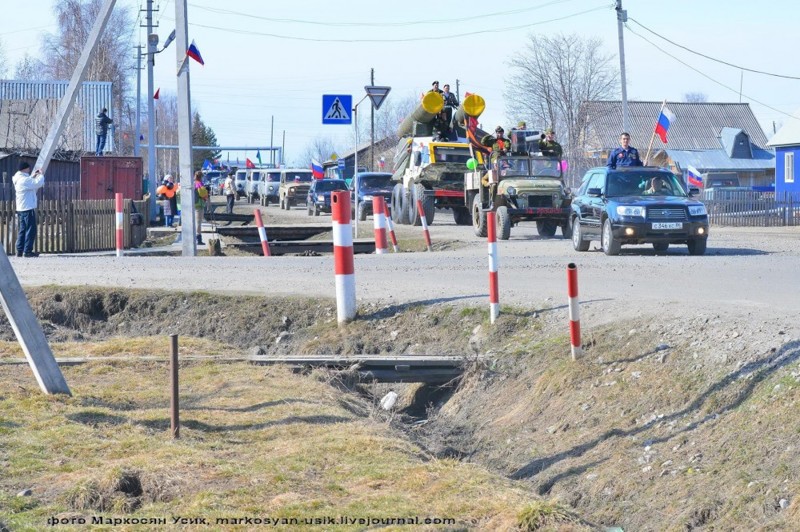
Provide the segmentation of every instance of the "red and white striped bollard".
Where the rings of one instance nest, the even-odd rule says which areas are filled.
[[[375,233],[375,254],[384,254],[388,252],[388,248],[386,230],[385,201],[382,196],[374,196],[372,201],[373,205],[374,235]]]
[[[340,325],[355,318],[357,308],[356,307],[354,264],[353,242],[350,224],[351,209],[349,192],[340,191],[331,193],[333,239],[334,248],[335,283],[337,307],[337,320]]]
[[[124,237],[123,228],[124,222],[123,193],[115,193],[116,226],[116,257],[123,257]]]
[[[427,222],[422,203],[422,202],[419,198],[417,201],[417,208],[421,219],[421,223],[426,244],[427,248],[427,251],[432,252],[432,247],[431,240]]]
[[[389,209],[388,205],[384,201],[384,213],[389,233],[389,236],[392,243],[394,252],[399,252],[398,242],[394,230],[394,228]]]
[[[255,218],[262,247],[263,257],[270,257],[271,255],[270,249],[265,228],[263,222],[260,210],[258,209],[254,209]]]
[[[578,291],[577,266],[573,263],[570,263],[567,267],[568,295],[569,301],[570,337],[572,359],[576,360],[582,356],[579,308]]]
[[[490,313],[490,323],[494,324],[499,314],[498,260],[497,235],[496,216],[494,211],[489,211],[486,216],[487,226],[488,253],[489,263],[489,291]]]

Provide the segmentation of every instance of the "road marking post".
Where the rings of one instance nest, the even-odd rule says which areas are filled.
[[[417,202],[417,208],[421,219],[421,223],[426,244],[427,248],[427,251],[431,252],[432,248],[431,239],[426,218],[422,204],[422,201],[418,199]]]
[[[486,216],[489,266],[489,291],[490,313],[490,323],[494,324],[499,314],[498,260],[496,216],[494,211],[489,211]]]
[[[576,360],[582,356],[579,308],[578,291],[577,268],[576,264],[570,263],[567,267],[567,276],[569,305],[570,335],[571,351],[573,360]]]
[[[124,224],[124,218],[123,195],[122,193],[115,193],[116,224],[116,257],[123,257],[124,239],[124,234],[123,230]]]
[[[389,234],[393,247],[395,253],[399,252],[398,242],[394,230],[394,228],[389,209],[388,205],[384,201],[384,212],[386,223],[388,228]]]
[[[384,254],[388,252],[388,248],[386,230],[385,201],[382,196],[373,196],[373,212],[375,243],[375,254]]]
[[[353,242],[350,221],[351,210],[349,192],[343,191],[331,193],[333,239],[334,249],[334,261],[337,309],[337,320],[340,325],[355,318],[357,308],[356,307],[354,264]]]
[[[265,257],[270,257],[271,255],[270,249],[265,228],[263,222],[260,210],[258,209],[254,209],[255,218],[262,247],[263,255]]]

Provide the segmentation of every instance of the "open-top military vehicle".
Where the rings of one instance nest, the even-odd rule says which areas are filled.
[[[511,154],[498,156],[488,170],[481,167],[464,174],[465,201],[471,208],[473,226],[476,236],[486,237],[487,233],[486,217],[492,212],[496,215],[499,239],[510,238],[511,227],[522,221],[535,221],[540,236],[553,237],[560,226],[564,238],[572,238],[569,220],[571,197],[564,186],[560,160],[556,157],[544,156],[535,150],[535,143],[530,141],[535,137],[535,131],[515,130],[511,132]]]

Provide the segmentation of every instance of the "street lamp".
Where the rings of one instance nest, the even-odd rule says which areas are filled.
[[[358,162],[359,133],[358,126],[358,106],[370,95],[368,93],[354,105],[353,112],[355,135],[354,166],[353,184],[355,193],[354,198],[355,204],[353,210],[353,223],[354,237],[358,238],[358,216],[357,216],[359,197]]]

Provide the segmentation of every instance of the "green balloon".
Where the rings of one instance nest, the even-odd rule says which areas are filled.
[[[471,158],[466,161],[466,165],[469,170],[475,170],[477,167],[477,163],[476,159],[472,158]]]

